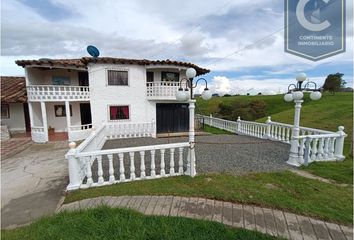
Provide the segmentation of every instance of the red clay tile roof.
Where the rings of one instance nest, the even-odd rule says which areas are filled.
[[[89,57],[84,57],[80,59],[50,59],[28,60],[16,60],[16,64],[23,67],[33,65],[54,66],[67,67],[86,68],[88,63],[103,63],[124,64],[149,65],[166,65],[188,67],[192,67],[196,69],[198,75],[206,74],[211,70],[202,68],[194,64],[186,62],[174,61],[168,59],[166,60],[157,60],[135,59],[118,58],[106,57],[93,58]]]
[[[25,77],[17,77],[1,76],[1,102],[4,103],[22,103],[27,101],[26,86],[25,81]]]
[[[54,67],[58,66],[63,67],[71,67],[82,68],[86,68],[86,65],[80,60],[82,59],[50,59],[42,58],[44,59],[32,60],[19,60],[15,61],[17,65],[24,67],[28,65],[37,65],[42,66],[40,65],[49,66],[47,65]]]

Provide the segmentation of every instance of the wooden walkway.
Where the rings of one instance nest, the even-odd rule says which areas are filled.
[[[176,216],[209,220],[218,222],[235,227],[258,231],[264,233],[274,236],[284,237],[288,239],[293,239],[314,240],[318,239],[339,240],[353,240],[353,228],[332,223],[325,222],[304,216],[278,210],[264,208],[248,205],[235,204],[202,198],[194,198],[170,196],[131,196],[109,197],[106,196],[83,200],[63,205],[57,211],[85,209],[92,208],[102,205],[106,205],[112,207],[127,208],[134,209],[142,213],[149,215]]]

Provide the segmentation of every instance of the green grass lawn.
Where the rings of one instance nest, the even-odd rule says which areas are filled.
[[[235,134],[228,131],[221,129],[210,126],[205,124],[204,127],[203,131],[213,134]]]
[[[273,239],[280,239],[256,232],[228,227],[220,223],[176,217],[146,216],[131,210],[110,208],[106,207],[99,207],[99,208],[73,212],[64,212],[51,217],[43,218],[28,226],[19,228],[14,230],[2,230],[2,239],[25,239],[29,240],[54,239],[105,239],[109,240],[116,239],[209,239],[229,239],[250,240],[258,239],[262,240]]]
[[[352,199],[353,191],[352,187],[341,187],[301,177],[285,170],[284,172],[268,173],[258,173],[239,176],[233,176],[224,174],[204,175],[200,175],[194,178],[186,176],[174,177],[152,180],[139,181],[120,184],[70,192],[65,199],[65,203],[93,197],[102,196],[141,195],[172,195],[202,197],[233,202],[252,204],[285,210],[296,213],[341,223],[351,223],[353,219],[353,204]]]
[[[333,95],[325,93],[319,101],[311,101],[308,94],[305,94],[304,101],[301,113],[301,124],[302,126],[315,128],[337,132],[337,127],[341,125],[345,127],[345,132],[349,135],[345,140],[344,154],[346,155],[346,160],[342,162],[316,162],[311,164],[307,167],[302,167],[302,169],[316,175],[334,180],[340,183],[353,184],[353,157],[349,154],[351,146],[353,123],[353,93],[337,93]],[[267,105],[266,112],[266,116],[272,116],[273,121],[292,124],[294,115],[294,104],[285,102],[282,95],[275,95],[271,96],[246,96],[224,97],[214,97],[209,101],[205,101],[200,98],[197,101],[197,112],[208,115],[218,111],[218,105],[222,102],[227,104],[236,101],[244,101],[261,100],[265,101]],[[258,122],[265,122],[267,117],[256,120]]]

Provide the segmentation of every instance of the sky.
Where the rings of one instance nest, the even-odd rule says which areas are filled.
[[[211,70],[209,74],[203,76],[208,82],[208,87],[216,94],[256,94],[260,92],[264,94],[273,94],[285,92],[289,84],[295,82],[295,76],[300,72],[304,72],[321,87],[328,74],[339,72],[344,73],[344,79],[348,82],[347,86],[353,86],[353,1],[347,1],[346,21],[347,25],[346,52],[317,62],[310,61],[284,52],[284,0],[181,0],[177,1],[155,0],[120,0],[1,0],[1,60],[0,75],[24,76],[24,70],[13,62],[18,59],[61,58],[80,58],[88,55],[86,51],[86,45],[95,45],[100,51],[102,56],[129,58],[164,59],[171,59],[191,62]],[[204,86],[197,86],[197,93],[203,90]]]

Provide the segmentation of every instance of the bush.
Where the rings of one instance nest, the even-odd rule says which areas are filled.
[[[266,114],[266,104],[264,101],[258,100],[253,100],[255,101],[247,102],[233,102],[230,106],[229,104],[221,103],[219,105],[219,110],[217,114],[217,116],[218,116],[225,119],[233,121],[236,121],[239,116],[244,120],[248,120],[251,121],[260,118],[264,117]]]

